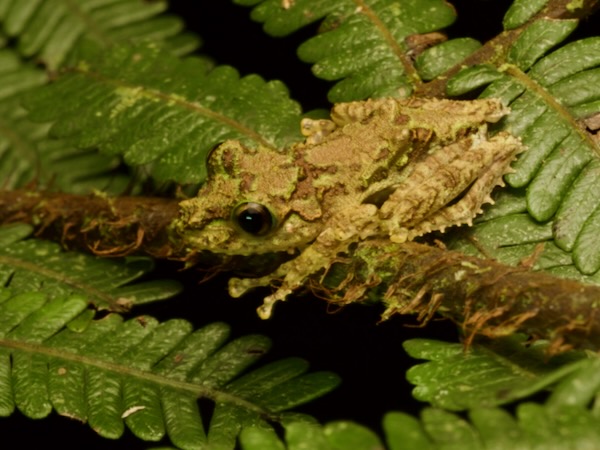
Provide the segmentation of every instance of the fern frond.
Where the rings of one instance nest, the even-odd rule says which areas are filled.
[[[240,375],[267,351],[270,345],[266,338],[254,334],[226,343],[230,329],[225,324],[215,323],[194,331],[188,322],[176,319],[161,323],[151,317],[141,316],[125,321],[119,315],[111,314],[101,319],[87,319],[82,330],[69,326],[80,314],[86,314],[88,301],[82,295],[56,296],[50,300],[43,292],[25,292],[14,296],[7,288],[0,289],[0,416],[8,416],[17,408],[29,418],[44,418],[54,409],[60,414],[88,423],[97,433],[108,438],[117,438],[122,435],[125,425],[140,439],[158,441],[168,434],[173,443],[182,449],[197,449],[209,444],[213,448],[233,448],[241,425],[267,425],[267,421],[280,421],[279,412],[315,398],[334,388],[339,381],[335,375],[323,372],[306,374],[307,364],[303,360],[291,358],[269,364],[246,374]],[[210,399],[216,404],[208,430],[204,430],[203,419],[209,415],[199,410],[198,398]]]
[[[511,107],[511,113],[501,124],[501,128],[521,137],[528,149],[514,165],[516,172],[505,177],[508,184],[515,188],[527,187],[526,191],[521,189],[515,197],[524,197],[526,201],[512,199],[525,209],[510,212],[527,212],[535,221],[544,223],[545,232],[540,235],[541,227],[532,222],[528,228],[533,234],[520,231],[521,239],[515,236],[516,230],[508,230],[518,222],[528,221],[522,216],[494,220],[496,225],[478,225],[473,232],[480,239],[485,234],[484,227],[505,227],[506,232],[496,235],[497,242],[484,244],[486,255],[502,258],[510,253],[524,257],[532,255],[530,243],[546,243],[545,250],[537,255],[542,258],[555,259],[560,253],[561,265],[565,266],[563,273],[594,275],[600,268],[600,250],[593,242],[600,229],[600,202],[597,170],[600,151],[597,141],[587,129],[585,120],[600,113],[600,38],[590,38],[570,43],[548,54],[549,50],[564,40],[576,26],[576,21],[542,19],[535,22],[524,31],[508,50],[506,63],[495,68],[490,65],[469,68],[457,74],[448,84],[448,92],[455,96],[487,85],[482,96],[500,98]],[[469,244],[462,241],[456,249],[467,250]],[[526,245],[516,252],[506,248],[518,245]],[[488,212],[495,217],[499,216],[491,207]],[[568,268],[574,264],[579,274]]]
[[[234,68],[223,66],[208,71],[205,62],[192,58],[181,60],[153,45],[138,47],[115,47],[105,52],[102,56],[83,61],[68,70],[57,82],[43,87],[31,95],[27,106],[31,111],[31,118],[41,121],[56,120],[50,131],[51,136],[64,138],[80,147],[98,146],[102,152],[112,155],[123,155],[125,162],[133,166],[149,164],[152,175],[158,180],[172,180],[182,183],[194,183],[202,181],[206,175],[206,156],[215,145],[227,139],[239,139],[250,145],[261,145],[280,148],[300,139],[300,106],[288,97],[288,91],[282,83],[276,81],[266,82],[255,74],[241,78]]]
[[[26,57],[35,56],[51,69],[57,68],[70,58],[82,41],[89,40],[103,47],[125,42],[132,43],[146,41],[161,42],[176,54],[184,54],[194,50],[199,44],[198,38],[190,34],[181,34],[183,23],[179,18],[160,14],[167,8],[167,2],[161,1],[150,2],[139,0],[82,0],[72,1],[56,0],[32,1],[4,0],[0,13],[0,23],[8,36],[17,38],[19,52]]]
[[[331,0],[327,1],[297,0],[288,3],[277,0],[264,0],[252,10],[252,19],[264,23],[265,32],[277,36],[290,33],[303,26],[325,17],[324,32],[302,44],[298,50],[299,57],[307,62],[314,63],[313,70],[316,76],[329,80],[341,80],[329,91],[329,99],[333,102],[350,101],[372,97],[395,96],[405,97],[422,84],[421,78],[414,68],[405,39],[409,36],[437,31],[451,24],[455,19],[455,12],[449,4],[440,0],[413,0],[409,1],[385,0]],[[235,4],[254,5],[260,2],[254,0],[236,0]],[[460,46],[465,50],[469,46]]]
[[[581,353],[572,352],[556,356],[549,360],[546,353],[547,343],[540,342],[527,348],[523,346],[524,337],[516,335],[509,338],[498,339],[485,345],[475,345],[466,351],[464,345],[457,343],[449,343],[426,339],[412,339],[404,342],[403,346],[407,353],[414,358],[429,361],[412,367],[407,373],[407,380],[415,385],[413,396],[419,400],[428,402],[436,407],[454,411],[476,408],[497,406],[520,400],[547,388],[589,364],[589,360]]]
[[[355,450],[384,449],[382,442],[374,432],[365,427],[355,423],[347,421],[332,422],[322,425],[306,420],[297,420],[284,424],[285,432],[285,444],[272,430],[254,427],[245,428],[240,435],[240,442],[243,450],[272,450],[297,449],[334,450],[351,449]]]
[[[600,361],[596,356],[562,366],[570,370],[554,378],[553,390],[544,404],[526,401],[516,405],[515,416],[502,408],[486,406],[489,398],[483,398],[481,406],[474,402],[466,417],[458,415],[441,408],[427,406],[417,417],[401,412],[388,412],[383,419],[384,438],[380,439],[375,432],[359,424],[348,421],[337,421],[321,425],[306,420],[284,423],[285,439],[280,439],[272,430],[257,428],[246,428],[241,432],[240,441],[243,450],[275,450],[308,448],[321,450],[418,449],[440,449],[456,448],[483,449],[496,448],[500,449],[517,448],[526,450],[540,448],[597,448],[600,443],[600,433],[598,429],[597,396],[600,391]],[[500,375],[480,361],[474,364],[459,363],[464,382],[453,392],[457,399],[460,395],[460,389],[471,388],[477,380],[491,379]],[[449,358],[456,350],[451,343],[445,350],[444,343],[428,341],[442,359]],[[431,379],[440,391],[454,387],[439,383]],[[424,350],[423,341],[414,341],[415,346]],[[429,367],[433,377],[442,373]],[[495,395],[504,397],[504,390],[496,390]],[[524,355],[520,354],[512,357],[516,359]],[[476,376],[469,377],[474,370]],[[531,388],[529,395],[536,391]],[[538,360],[538,366],[544,365]]]
[[[154,265],[149,258],[103,259],[80,253],[62,251],[58,244],[35,239],[26,239],[31,232],[31,226],[17,224],[0,226],[0,284],[9,288],[15,294],[37,290],[52,298],[78,294],[100,309],[123,310],[135,305],[162,299],[175,295],[181,288],[179,283],[169,280],[156,280],[133,284],[129,283],[150,271]]]
[[[598,358],[594,357],[588,360],[556,385],[545,404],[523,402],[517,406],[515,417],[500,408],[477,408],[469,411],[469,422],[449,412],[437,409],[425,409],[421,415],[423,429],[434,444],[434,448],[439,448],[450,443],[467,445],[470,441],[476,444],[475,448],[551,448],[555,447],[596,448],[600,442],[600,433],[598,433],[595,399],[599,386],[598,369],[600,365]]]
[[[0,181],[0,186],[4,189],[15,189],[34,182],[41,189],[57,189],[61,191],[81,194],[90,192],[96,188],[112,194],[122,193],[130,182],[129,177],[124,174],[114,174],[114,170],[120,163],[119,157],[100,155],[95,149],[79,150],[60,141],[47,139],[49,124],[39,124],[31,122],[27,117],[27,111],[21,107],[21,96],[31,89],[47,82],[47,76],[43,71],[23,62],[17,53],[4,48],[0,53],[0,111]]]

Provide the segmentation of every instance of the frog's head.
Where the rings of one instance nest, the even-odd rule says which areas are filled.
[[[285,153],[262,147],[252,149],[244,147],[239,141],[226,141],[211,152],[208,163],[209,177],[196,196],[180,203],[181,216],[177,224],[177,230],[194,250],[233,255],[250,255],[282,251],[293,251],[304,246],[315,238],[320,228],[319,221],[321,214],[320,206],[313,192],[303,189],[301,168],[294,163],[294,156],[292,152]]]

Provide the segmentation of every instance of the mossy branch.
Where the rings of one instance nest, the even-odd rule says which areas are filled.
[[[551,340],[550,353],[576,348],[600,349],[600,324],[598,306],[600,287],[584,284],[578,281],[558,278],[549,274],[530,270],[531,260],[516,268],[492,260],[466,256],[461,253],[412,242],[397,244],[379,240],[361,242],[348,259],[342,259],[335,263],[317,288],[334,302],[344,304],[363,300],[369,297],[382,301],[387,306],[382,318],[386,319],[395,314],[417,314],[420,322],[426,322],[438,313],[458,323],[465,332],[467,346],[477,334],[496,338],[522,331],[535,339],[540,338]]]
[[[35,226],[37,236],[57,240],[67,247],[83,249],[104,256],[120,256],[142,253],[158,258],[182,259],[184,253],[177,243],[170,241],[168,226],[178,213],[178,201],[174,199],[153,197],[110,197],[101,194],[93,195],[77,195],[31,191],[17,190],[13,191],[0,191],[0,223],[24,222]]]
[[[551,351],[560,351],[573,347],[600,349],[600,322],[597,310],[600,287],[581,283],[530,270],[528,265],[514,267],[415,242],[397,244],[387,241],[371,240],[362,242],[347,255],[333,264],[323,278],[311,280],[313,289],[333,303],[344,304],[372,299],[386,304],[384,319],[394,314],[417,314],[420,321],[427,321],[437,312],[460,324],[466,333],[468,344],[476,334],[497,337],[520,331],[535,337],[552,340]],[[19,221],[30,223],[36,227],[38,235],[55,239],[70,247],[78,247],[103,255],[149,254],[153,257],[197,261],[199,255],[183,243],[181,238],[170,227],[179,217],[178,200],[162,198],[85,196],[19,191],[1,191],[0,196],[0,223]]]

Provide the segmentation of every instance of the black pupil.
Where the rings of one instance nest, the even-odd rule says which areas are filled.
[[[237,219],[239,226],[245,231],[251,234],[258,235],[264,234],[270,230],[272,222],[271,216],[266,207],[256,203],[246,203],[248,204],[241,205],[238,210]]]

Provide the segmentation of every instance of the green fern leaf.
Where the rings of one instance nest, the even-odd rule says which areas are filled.
[[[252,11],[252,19],[265,23],[264,28],[270,34],[278,36],[290,33],[303,26],[325,17],[325,32],[305,42],[298,50],[299,57],[307,62],[314,63],[313,70],[316,76],[329,80],[342,80],[329,91],[329,99],[333,102],[348,101],[382,96],[407,97],[422,81],[413,67],[404,39],[411,35],[432,32],[450,25],[455,20],[455,12],[448,3],[437,0],[412,0],[408,1],[386,0],[363,0],[359,2],[348,0],[315,1],[311,0],[295,0],[287,5],[279,0],[265,0]],[[259,3],[254,0],[236,0],[238,4],[253,5]],[[454,56],[459,54],[453,49]]]
[[[0,276],[1,284],[9,288],[15,294],[36,290],[52,297],[65,297],[76,294],[84,297],[99,308],[117,310],[127,309],[134,305],[162,299],[172,296],[180,291],[181,287],[179,283],[169,280],[156,280],[134,284],[127,284],[151,270],[153,265],[149,258],[132,258],[120,260],[108,260],[80,253],[62,251],[59,245],[51,242],[33,239],[23,239],[32,232],[29,226],[16,224],[0,227]]]
[[[477,40],[470,38],[460,38],[447,41],[426,50],[417,57],[415,61],[415,66],[422,80],[431,80],[441,75],[455,65],[459,63],[472,53],[482,46]]]
[[[24,64],[16,53],[8,49],[0,49],[0,100],[3,100],[26,90],[40,85],[46,82],[47,78],[45,73],[28,64]]]
[[[375,433],[365,427],[345,421],[338,421],[334,422],[329,422],[324,428],[324,432],[328,439],[332,444],[334,448],[351,448],[353,445],[357,448],[374,449],[382,447],[381,442]]]
[[[348,421],[337,421],[328,423],[322,426],[307,420],[300,421],[296,420],[285,424],[285,445],[272,430],[263,428],[253,427],[245,428],[240,435],[240,443],[243,450],[299,450],[303,449],[320,450],[383,450],[384,446],[378,436],[371,430],[361,425]],[[415,448],[404,442],[402,448]]]
[[[505,15],[503,21],[503,25],[506,30],[513,29],[523,25],[537,14],[548,2],[548,0],[514,0]]]
[[[407,379],[417,386],[413,391],[414,397],[432,404],[437,407],[455,411],[473,408],[488,407],[504,404],[532,395],[585,366],[590,362],[575,354],[571,355],[566,354],[549,361],[539,345],[526,348],[522,347],[522,339],[511,338],[496,341],[488,347],[477,345],[465,352],[464,345],[430,340],[415,339],[404,342],[404,349],[414,358],[430,360],[413,367],[407,372]],[[575,360],[569,364],[564,363],[570,360]]]
[[[54,409],[62,415],[88,422],[93,429],[104,437],[117,438],[123,434],[125,425],[139,438],[155,442],[168,434],[174,444],[181,448],[199,448],[209,442],[212,448],[233,448],[241,425],[266,424],[265,420],[278,420],[276,413],[310,400],[332,389],[339,381],[330,373],[305,374],[307,366],[304,361],[293,358],[269,364],[240,378],[240,374],[257,361],[269,348],[270,342],[262,336],[246,336],[225,344],[229,331],[226,325],[218,323],[206,326],[194,332],[188,322],[176,319],[161,323],[150,317],[143,316],[125,321],[115,313],[89,322],[83,331],[74,331],[67,324],[81,314],[85,314],[88,303],[85,297],[78,295],[49,299],[43,292],[30,292],[14,295],[2,287],[0,294],[0,414],[7,417],[17,408],[28,417],[43,418]],[[197,398],[209,398],[217,404],[207,434],[201,418],[207,415],[198,409]],[[261,397],[269,397],[272,411],[261,401]],[[248,389],[239,389],[259,380],[264,380]],[[287,393],[274,396],[269,393],[273,390]]]
[[[428,450],[433,448],[432,444],[425,432],[419,420],[415,417],[405,413],[399,412],[389,412],[384,416],[382,425],[387,439],[388,448],[391,450],[399,450],[409,448]]]
[[[395,411],[385,414],[382,425],[386,447],[373,431],[351,421],[337,421],[321,425],[305,420],[285,423],[285,438],[281,439],[271,430],[260,428],[247,428],[242,431],[240,440],[243,450],[282,449],[356,450],[387,449],[391,450],[412,449],[483,449],[496,448],[500,449],[517,448],[521,449],[556,448],[597,448],[600,442],[596,399],[600,389],[600,359],[593,357],[565,365],[564,373],[555,376],[553,390],[544,404],[527,401],[516,405],[514,415],[499,407],[475,406],[465,414],[457,415],[447,410],[435,407],[425,407],[418,417]],[[438,353],[445,359],[455,353],[455,349],[444,343],[415,340],[415,347],[423,351],[422,355],[428,358]],[[478,376],[483,377],[493,368],[482,366]],[[528,355],[521,353],[510,358],[526,361]],[[466,374],[464,386],[477,381]],[[468,367],[470,371],[479,371],[475,364]],[[447,387],[442,383],[438,385],[440,392]],[[540,367],[544,365],[543,359],[537,359]],[[527,395],[535,393],[535,389],[531,389]]]
[[[270,429],[264,429],[256,427],[250,427],[243,430],[240,435],[240,443],[243,450],[251,450],[255,449],[268,450],[286,450],[286,446],[280,440],[274,430]]]
[[[66,138],[80,147],[96,146],[109,155],[123,155],[125,162],[131,165],[151,165],[151,173],[157,180],[172,180],[182,183],[194,183],[202,181],[206,175],[206,156],[215,145],[227,139],[240,139],[250,145],[261,145],[278,148],[299,140],[300,107],[297,103],[289,99],[287,89],[279,81],[266,82],[254,74],[241,79],[234,69],[223,66],[207,72],[206,64],[198,59],[180,60],[152,45],[141,47],[116,47],[104,53],[103,57],[80,62],[55,83],[41,88],[29,97],[28,106],[31,110],[31,118],[40,121],[56,120],[50,131],[52,136]]]
[[[72,56],[75,50],[82,41],[89,40],[105,47],[121,42],[132,43],[146,41],[162,42],[176,54],[185,54],[195,49],[199,44],[198,38],[190,34],[180,35],[184,23],[176,17],[159,15],[167,8],[167,3],[163,1],[150,2],[138,0],[105,0],[101,1],[81,0],[66,2],[62,0],[33,0],[29,1],[3,0],[0,12],[0,22],[8,36],[18,38],[18,50],[26,57],[36,56],[50,68],[57,68]]]
[[[120,164],[119,158],[99,154],[93,150],[78,150],[58,140],[46,140],[48,125],[34,123],[28,120],[26,111],[19,104],[19,98],[0,102],[0,152],[5,162],[0,168],[0,177],[3,181],[3,188],[8,189],[21,188],[34,181],[39,187],[73,193],[84,194],[99,189],[105,192],[114,194],[123,193],[130,180],[126,175],[112,173]]]
[[[525,30],[511,47],[507,56],[507,62],[517,65],[522,70],[527,70],[542,56],[553,47],[564,40],[577,26],[578,20],[561,20],[543,19],[535,22]]]
[[[50,125],[33,123],[27,117],[27,111],[21,107],[21,95],[33,88],[47,82],[47,75],[42,71],[22,62],[19,56],[13,51],[5,49],[0,51],[0,120],[0,156],[3,162],[0,166],[0,177],[3,189],[15,189],[34,182],[41,188],[58,190],[74,193],[88,193],[95,189],[100,189],[108,193],[122,193],[131,181],[129,177],[123,174],[113,174],[114,169],[120,164],[119,158],[100,154],[94,150],[81,150],[68,146],[59,140],[48,140],[46,136]]]
[[[549,259],[555,259],[556,247],[570,253],[571,263],[563,260],[564,270],[556,272],[568,276],[594,275],[600,268],[600,250],[590,243],[600,230],[599,216],[600,198],[595,193],[599,188],[596,181],[598,145],[580,125],[581,121],[600,112],[600,102],[596,101],[600,94],[600,38],[590,38],[570,43],[546,55],[549,50],[566,38],[576,25],[576,21],[543,19],[533,23],[520,35],[507,54],[507,64],[496,69],[489,65],[473,67],[457,74],[448,84],[449,94],[464,94],[469,90],[489,84],[482,94],[486,97],[498,97],[511,106],[511,113],[501,124],[501,128],[520,136],[528,149],[514,165],[516,172],[506,176],[507,183],[515,188],[528,187],[519,194],[526,197],[527,211],[536,221],[545,223],[553,232],[543,238],[534,232],[530,235],[522,229],[520,240],[516,235],[506,241],[508,230],[497,237],[499,241],[484,247],[488,256],[505,257],[509,246],[521,246],[520,250],[512,249],[513,258],[519,252],[523,259],[531,255],[532,246],[523,245],[532,242],[547,242],[542,257],[549,251]],[[514,217],[492,225],[478,224],[473,232],[480,238],[486,233],[485,227],[515,226]],[[453,247],[465,250],[471,245],[463,241]],[[587,281],[598,282],[594,276],[586,277]],[[497,218],[493,207],[487,211]],[[579,273],[571,268],[573,263]]]

